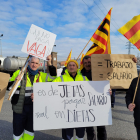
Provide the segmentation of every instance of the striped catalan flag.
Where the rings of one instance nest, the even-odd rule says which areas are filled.
[[[70,59],[71,61],[71,58],[72,50],[71,50],[67,58],[67,60],[66,60],[64,65],[65,65],[66,68],[67,64],[67,63]]]
[[[83,62],[84,54],[82,54],[80,62],[80,70],[84,69],[83,68]]]
[[[93,54],[111,54],[110,39],[110,24],[111,14],[112,8],[111,8],[106,16],[101,23],[96,31],[93,35],[90,40],[93,42],[94,42],[92,46],[90,48],[86,54],[86,55],[90,55],[91,56]]]
[[[133,44],[137,47],[140,52],[140,15],[137,16],[135,16],[123,26],[118,30],[121,34],[122,34]]]
[[[97,44],[93,43],[93,44],[89,49],[86,54],[87,55],[91,56],[93,54],[103,54],[104,50],[100,48]]]

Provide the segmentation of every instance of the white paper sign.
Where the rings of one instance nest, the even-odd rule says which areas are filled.
[[[32,24],[28,33],[28,34],[24,43],[21,51],[26,53],[37,57],[42,59],[46,60],[46,57],[51,54],[52,48],[53,48],[56,37],[56,35],[35,25]]]
[[[111,125],[112,123],[112,115],[111,110],[110,95],[109,90],[110,86],[109,81],[77,81],[73,82],[57,82],[39,83],[35,83],[33,87],[34,97],[34,130],[40,130],[55,129],[68,128],[83,127],[92,126]]]
[[[57,77],[61,76],[61,74],[63,70],[62,68],[58,69],[57,70]]]

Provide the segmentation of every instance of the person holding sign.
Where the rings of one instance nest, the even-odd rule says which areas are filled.
[[[81,70],[81,74],[84,76],[88,76],[86,77],[90,80],[92,80],[91,67],[91,56],[88,56],[88,55],[84,57],[83,60],[83,64],[84,68]],[[107,140],[107,134],[105,126],[97,126],[97,136],[98,140]],[[96,140],[96,137],[95,132],[93,127],[87,127],[86,129],[87,135],[87,139],[90,140]],[[112,102],[112,103],[114,107],[115,101],[115,88],[113,91],[113,98],[114,98]],[[137,58],[135,56],[132,60],[136,63],[137,62]],[[111,90],[110,93],[111,95]]]
[[[84,68],[81,70],[81,74],[84,76],[87,76],[88,79],[92,81],[91,68],[91,56],[85,56],[83,59],[83,64]],[[97,126],[97,130],[98,134],[97,133],[98,140],[107,140],[107,135],[105,126]],[[96,140],[96,137],[95,132],[93,127],[86,127],[87,137],[88,140]]]
[[[89,81],[86,76],[81,76],[83,75],[79,74],[78,68],[78,64],[77,61],[73,60],[69,60],[67,64],[67,69],[65,71],[65,75],[60,75],[62,76],[58,77],[54,80],[52,81],[55,82],[63,82],[78,81]],[[83,127],[81,128],[74,128],[62,129],[62,139],[65,140],[72,140],[73,138],[73,130],[76,129],[76,140],[83,140],[84,136],[85,128]]]
[[[11,101],[12,105],[13,113],[13,139],[16,140],[32,140],[34,139],[33,120],[33,103],[31,97],[32,92],[33,94],[33,83],[40,82],[50,82],[56,78],[56,69],[55,67],[51,65],[51,56],[47,56],[49,68],[50,74],[48,73],[39,72],[38,69],[40,65],[40,59],[36,57],[33,56],[30,61],[25,74],[24,75],[22,81],[21,79],[21,84],[16,91],[13,96]],[[16,70],[18,71],[14,72],[12,78],[11,76],[9,87],[11,83],[13,83],[16,79],[20,80],[21,78],[21,77],[17,75],[19,74],[20,70]]]
[[[129,88],[127,92],[126,91],[126,95],[125,98],[127,107],[131,112],[134,111],[134,116],[133,114],[134,118],[134,122],[135,128],[136,126],[138,140],[140,140],[140,82],[138,80],[138,77],[133,79]],[[136,87],[137,89],[135,99],[134,96],[134,94]],[[135,100],[133,102],[133,97]],[[138,82],[138,85],[137,83]]]

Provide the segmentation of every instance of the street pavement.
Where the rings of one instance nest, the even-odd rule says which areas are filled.
[[[133,113],[128,111],[125,104],[125,93],[123,92],[117,92],[116,95],[116,103],[114,109],[112,109],[113,124],[110,126],[106,126],[108,138],[108,140],[137,140],[136,130],[134,126],[134,124]],[[11,103],[7,100],[8,96],[8,92],[6,92],[6,96],[3,105],[2,110],[0,113],[0,140],[12,140],[12,116]],[[35,132],[35,139],[33,140],[61,140],[61,130],[47,130],[45,131],[39,131]],[[86,140],[86,134],[84,140]],[[94,127],[95,129],[96,131],[96,127]]]

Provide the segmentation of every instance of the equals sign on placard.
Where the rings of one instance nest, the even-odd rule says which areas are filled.
[[[103,62],[98,62],[98,66],[103,66],[102,63]]]
[[[99,77],[102,78],[103,78],[103,74],[99,74]]]

